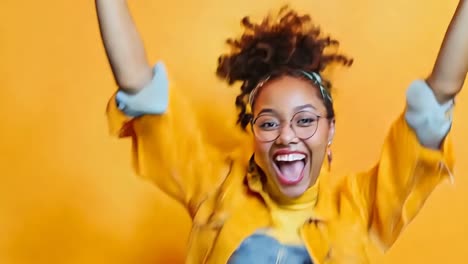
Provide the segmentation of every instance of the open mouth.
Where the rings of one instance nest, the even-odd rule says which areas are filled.
[[[292,152],[288,153],[281,153],[275,154],[273,158],[274,162],[274,167],[278,176],[279,181],[283,185],[294,185],[300,182],[304,177],[304,170],[306,163],[306,157],[307,157],[304,153],[298,152]]]

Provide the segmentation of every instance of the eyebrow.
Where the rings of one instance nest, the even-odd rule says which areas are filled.
[[[304,105],[297,106],[294,108],[294,112],[297,112],[303,110],[307,108],[311,108],[315,110],[317,110],[318,109],[311,104],[306,104]],[[270,113],[274,114],[278,113],[273,109],[269,108],[264,108],[266,109],[262,109],[258,114],[259,115],[266,113]]]
[[[259,115],[266,113],[271,113],[275,114],[276,112],[276,111],[270,108],[264,108],[266,109],[262,109],[258,114]]]
[[[301,105],[294,108],[294,110],[295,112],[306,109],[307,108],[311,108],[315,110],[316,110],[318,109],[311,104],[304,104],[306,105]]]

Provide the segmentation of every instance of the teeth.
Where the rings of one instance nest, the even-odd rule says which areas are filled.
[[[275,158],[276,161],[295,161],[305,159],[305,155],[303,154],[293,153],[295,154],[291,154],[277,155]]]

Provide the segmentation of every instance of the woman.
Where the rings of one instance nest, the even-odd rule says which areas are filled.
[[[311,23],[308,16],[301,16],[287,8],[282,9],[277,19],[268,18],[258,25],[246,18],[242,21],[245,31],[241,38],[228,41],[232,52],[220,56],[217,75],[231,84],[241,82],[241,92],[235,102],[239,112],[238,124],[248,133],[231,148],[213,139],[213,135],[222,130],[223,124],[209,123],[196,115],[189,98],[176,89],[169,90],[164,64],[159,63],[152,69],[148,64],[142,42],[133,24],[124,0],[96,0],[103,40],[119,89],[108,105],[110,131],[121,137],[132,137],[135,170],[140,175],[151,180],[162,190],[185,206],[193,219],[187,263],[367,263],[366,250],[369,243],[375,243],[385,251],[391,246],[404,228],[415,216],[432,190],[443,180],[449,177],[453,162],[448,134],[451,124],[451,112],[454,97],[461,90],[468,68],[468,0],[461,0],[450,26],[431,75],[425,80],[417,80],[408,88],[406,110],[394,123],[384,143],[380,160],[371,170],[342,178],[328,177],[328,171],[332,158],[330,148],[335,131],[335,124],[330,82],[321,75],[329,65],[336,63],[348,66],[353,62],[344,55],[327,51],[339,42],[323,36]]]

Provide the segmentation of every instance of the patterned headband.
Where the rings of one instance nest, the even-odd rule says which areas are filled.
[[[324,101],[329,101],[330,103],[334,103],[329,93],[325,88],[322,82],[322,79],[318,73],[314,72],[309,72],[302,70],[296,70],[308,79],[312,81],[313,81],[313,83],[319,87],[322,97]],[[271,75],[265,78],[260,82],[257,85],[252,91],[249,96],[249,104],[251,108],[253,108],[253,104],[259,90],[271,77]]]

